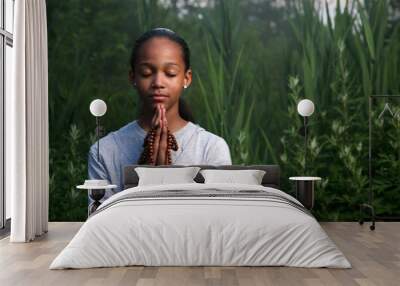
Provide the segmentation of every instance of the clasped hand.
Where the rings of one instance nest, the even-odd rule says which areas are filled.
[[[144,146],[144,150],[140,160],[139,159],[139,164],[163,165],[167,165],[171,164],[171,158],[170,149],[177,150],[178,148],[176,141],[173,135],[169,132],[168,128],[168,124],[166,116],[166,111],[164,105],[158,104],[155,109],[155,113],[152,119],[151,125],[151,129],[148,133],[145,139]]]

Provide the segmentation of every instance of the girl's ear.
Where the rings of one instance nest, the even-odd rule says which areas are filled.
[[[187,70],[189,71],[186,71],[184,79],[184,86],[185,88],[189,86],[191,84],[192,78],[192,70],[190,69]]]

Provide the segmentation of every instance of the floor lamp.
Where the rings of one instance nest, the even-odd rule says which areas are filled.
[[[110,185],[107,180],[95,179],[85,180],[84,185],[77,186],[78,189],[84,189],[88,191],[90,198],[94,201],[90,205],[88,209],[88,216],[95,212],[100,204],[100,200],[104,197],[106,189],[111,189],[116,187],[116,185]],[[96,129],[97,151],[97,161],[100,162],[100,118],[105,114],[107,110],[107,106],[105,102],[100,99],[94,99],[91,103],[89,108],[91,113],[96,119]]]
[[[314,203],[314,182],[322,179],[319,177],[315,177],[307,176],[307,146],[308,148],[307,135],[308,135],[307,130],[308,117],[313,114],[315,109],[314,104],[311,100],[305,99],[299,102],[297,106],[297,110],[299,114],[303,117],[304,129],[304,153],[304,172],[303,176],[297,176],[288,178],[296,182],[296,197],[307,209],[312,210]]]
[[[303,99],[298,103],[297,108],[298,113],[303,117],[304,129],[305,156],[305,160],[304,171],[306,175],[307,169],[307,134],[308,136],[307,131],[308,117],[312,115],[314,112],[315,108],[314,104],[311,100],[307,99]]]

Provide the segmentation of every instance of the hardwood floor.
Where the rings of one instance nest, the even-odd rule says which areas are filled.
[[[66,245],[80,227],[82,223],[50,223],[48,234],[30,243],[10,243],[8,238],[0,239],[0,285],[4,286],[31,285],[66,285],[70,286],[81,285],[130,285],[143,286],[164,285],[168,286],[189,285],[247,285],[347,285],[400,285],[400,222],[383,222],[377,223],[376,231],[369,231],[368,224],[360,226],[355,222],[340,222],[338,223],[320,223],[334,241],[353,265],[353,269],[315,269],[280,267],[129,267],[74,270],[48,270],[49,265],[55,257]]]

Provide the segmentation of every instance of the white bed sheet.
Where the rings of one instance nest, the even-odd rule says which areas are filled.
[[[205,184],[191,183],[157,186],[139,186],[125,190],[109,198],[98,208],[103,210],[88,219],[71,241],[50,265],[50,269],[106,267],[136,265],[157,266],[278,266],[350,268],[350,263],[313,217],[288,204],[254,198],[189,198],[156,198],[116,202],[120,198],[134,192],[173,190],[203,190],[207,189],[222,190],[261,190],[286,197],[294,202],[300,203],[289,195],[279,190],[261,186],[233,184]]]

